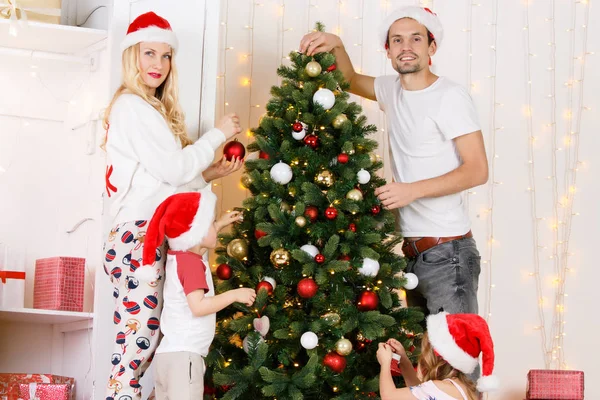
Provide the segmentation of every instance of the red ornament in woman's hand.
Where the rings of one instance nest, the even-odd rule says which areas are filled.
[[[242,143],[241,143],[236,140],[228,142],[224,147],[223,150],[224,157],[229,161],[232,161],[234,157],[241,159],[243,159],[245,155],[245,148]]]

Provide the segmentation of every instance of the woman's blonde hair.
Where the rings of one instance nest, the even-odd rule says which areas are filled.
[[[104,129],[108,129],[110,112],[115,102],[121,94],[126,93],[134,94],[139,96],[155,108],[163,117],[166,121],[171,131],[184,147],[192,143],[192,140],[188,137],[185,122],[184,115],[179,103],[178,78],[178,74],[174,59],[176,59],[172,53],[170,71],[165,80],[157,89],[154,96],[148,95],[146,91],[146,86],[141,76],[139,66],[139,60],[140,44],[138,43],[124,50],[122,56],[122,83],[115,93],[109,105],[105,111],[103,121]],[[106,137],[103,146],[103,148],[106,142]]]
[[[424,333],[421,345],[421,354],[418,361],[418,373],[422,381],[452,379],[460,382],[464,388],[469,400],[477,400],[477,396],[476,385],[462,372],[454,368],[440,356],[436,355],[432,346],[428,338],[428,334]]]

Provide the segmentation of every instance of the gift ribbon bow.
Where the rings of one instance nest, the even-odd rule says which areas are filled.
[[[0,17],[6,19],[10,19],[14,21],[18,19],[25,21],[27,21],[27,17],[26,12],[28,12],[45,15],[52,16],[61,16],[61,10],[55,8],[19,7],[16,0],[6,0],[7,2],[3,1],[0,5]]]
[[[0,280],[1,280],[3,284],[5,284],[7,279],[17,279],[24,280],[26,276],[26,272],[10,271],[0,271]]]

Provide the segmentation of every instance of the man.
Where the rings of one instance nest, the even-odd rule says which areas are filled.
[[[349,92],[378,102],[387,117],[393,163],[394,182],[378,188],[375,193],[386,209],[399,209],[401,230],[405,238],[403,251],[408,260],[407,272],[413,272],[420,279],[417,288],[407,292],[407,305],[422,307],[426,313],[436,313],[442,310],[451,313],[478,313],[477,294],[480,265],[480,257],[470,230],[470,222],[464,198],[464,190],[486,183],[489,176],[484,144],[474,105],[467,91],[447,78],[435,76],[429,68],[431,58],[442,42],[443,29],[438,17],[428,9],[417,7],[402,7],[389,15],[381,28],[381,44],[387,49],[387,55],[398,75],[373,77],[356,73],[340,38],[332,34],[320,32],[309,33],[302,38],[299,50],[307,55],[330,51],[335,55],[338,68],[350,84]]]

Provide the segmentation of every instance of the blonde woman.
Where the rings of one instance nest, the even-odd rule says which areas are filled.
[[[423,337],[417,371],[415,371],[401,343],[391,338],[387,343],[380,343],[377,353],[377,359],[381,366],[379,382],[381,400],[478,400],[478,391],[483,392],[495,390],[499,385],[497,378],[492,375],[494,364],[494,354],[493,343],[486,320],[475,314],[450,314],[442,312],[427,317],[427,331]],[[396,388],[391,375],[391,362],[398,362],[406,384],[407,388]],[[479,354],[482,354],[482,377],[478,379],[477,384],[473,383],[468,376],[478,367]],[[392,358],[393,353],[399,356],[399,362]]]
[[[158,344],[163,291],[165,257],[164,244],[156,250],[156,260],[152,265],[141,267],[146,225],[158,205],[171,195],[186,190],[203,188],[212,180],[234,172],[242,166],[243,161],[238,159],[231,162],[225,160],[212,164],[215,151],[223,142],[241,131],[238,116],[232,115],[226,116],[194,143],[187,135],[183,115],[179,104],[177,74],[174,58],[178,43],[168,21],[150,12],[137,17],[130,25],[122,46],[122,84],[116,92],[105,114],[107,167],[105,179],[111,229],[104,243],[104,267],[114,286],[113,296],[116,304],[113,319],[115,325],[114,348],[111,359],[112,367],[107,384],[107,399],[122,400],[141,399],[140,378],[148,367]]]

